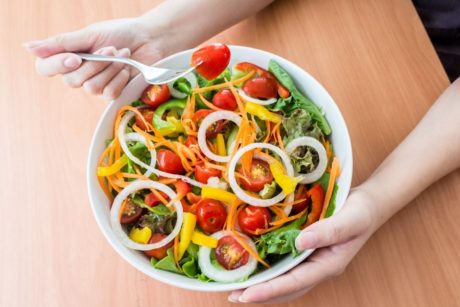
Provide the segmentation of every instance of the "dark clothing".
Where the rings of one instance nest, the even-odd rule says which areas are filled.
[[[415,6],[428,33],[444,67],[451,81],[455,80],[456,78],[460,77],[460,0],[413,0]]]

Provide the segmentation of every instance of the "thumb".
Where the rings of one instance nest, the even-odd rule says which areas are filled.
[[[300,233],[296,239],[296,246],[298,250],[302,250],[314,248],[318,248],[332,245],[346,241],[354,236],[358,231],[356,222],[351,215],[353,213],[345,207],[344,210],[333,216],[319,221],[309,226]]]
[[[93,42],[91,38],[90,32],[85,28],[77,31],[59,34],[55,36],[42,40],[35,41],[31,41],[24,44],[24,47],[37,57],[44,58],[60,53],[66,52],[70,52],[83,51],[91,49]]]

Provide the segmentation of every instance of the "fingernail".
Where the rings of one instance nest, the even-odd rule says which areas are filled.
[[[26,42],[22,44],[24,47],[29,49],[32,48],[39,46],[42,42],[41,40],[34,40],[36,41],[32,41]]]
[[[249,302],[244,296],[244,294],[242,295],[238,298],[238,301],[242,303],[246,303]]]
[[[117,55],[123,55],[130,56],[130,49],[128,48],[124,48],[120,50],[119,50]]]
[[[80,57],[74,56],[69,56],[71,57],[67,57],[64,61],[64,66],[68,68],[76,68],[80,65],[82,61]]]
[[[238,300],[240,296],[238,293],[231,293],[228,297],[228,301],[235,303],[238,303]]]
[[[317,234],[312,231],[307,231],[309,232],[301,233],[296,240],[296,248],[300,250],[302,250],[316,247],[316,245],[318,241]]]

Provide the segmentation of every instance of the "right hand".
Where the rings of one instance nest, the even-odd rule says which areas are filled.
[[[26,43],[25,47],[34,55],[38,57],[36,61],[36,69],[39,74],[46,76],[62,75],[64,82],[71,87],[76,88],[83,87],[89,94],[102,95],[106,99],[113,99],[119,96],[122,90],[136,71],[121,63],[82,61],[82,59],[72,52],[84,52],[129,57],[146,64],[151,64],[159,60],[165,55],[158,38],[152,36],[138,19],[116,19],[92,24],[80,30],[60,34],[43,40]]]

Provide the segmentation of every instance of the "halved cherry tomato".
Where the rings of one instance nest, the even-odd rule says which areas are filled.
[[[225,121],[224,120],[220,120],[211,125],[206,132],[206,138],[212,138],[216,137],[218,133],[219,133],[223,130],[225,125]],[[208,115],[213,112],[214,112],[214,110],[206,109],[200,109],[193,115],[192,119],[198,127],[200,125],[202,120]]]
[[[170,93],[167,84],[163,84],[161,85],[151,85],[146,88],[143,93],[141,97],[141,100],[146,104],[153,107],[156,107],[170,99]]]
[[[162,201],[152,192],[144,196],[144,201],[148,206],[152,207],[157,205]],[[158,192],[164,197],[162,198],[168,199],[168,196],[164,193],[162,192]]]
[[[242,231],[250,235],[253,235],[257,229],[267,229],[271,220],[271,215],[268,209],[264,207],[258,207],[249,205],[242,210],[238,215],[238,222],[240,227]]]
[[[249,174],[244,174],[242,167],[239,167],[237,171],[243,175],[240,179],[241,185],[246,189],[253,192],[258,192],[263,189],[264,185],[273,182],[273,176],[269,168],[269,165],[265,161],[258,159],[252,159],[251,170]]]
[[[157,161],[159,169],[162,171],[174,174],[183,174],[185,171],[182,164],[180,157],[176,154],[170,150],[166,149],[160,149],[157,154]]]
[[[216,43],[208,46],[203,47],[197,50],[193,53],[191,62],[191,66],[197,66],[196,71],[207,80],[211,80],[214,79],[222,73],[228,65],[230,60],[230,52],[229,48],[225,45],[220,43]]]
[[[227,216],[227,212],[225,208],[219,201],[211,199],[202,199],[198,204],[196,210],[198,223],[202,230],[208,233],[212,233],[218,231],[222,229],[225,223]]]
[[[134,222],[138,220],[142,214],[142,208],[138,207],[133,201],[129,199],[125,207],[121,216],[120,223],[123,224],[129,224]]]
[[[177,180],[174,184],[175,188],[177,194],[184,195],[184,196],[188,194],[188,193],[192,191],[191,185],[181,180]]]
[[[212,177],[216,177],[220,178],[221,176],[221,171],[216,169],[208,168],[201,164],[197,164],[195,168],[195,178],[200,182],[204,184],[207,184],[209,178]]]
[[[268,99],[277,97],[277,82],[272,79],[264,77],[256,77],[247,81],[243,86],[243,91],[248,95],[252,97],[257,98]]]
[[[242,62],[235,65],[235,68],[243,72],[248,72],[252,70],[255,70],[258,76],[272,79],[277,82],[277,91],[280,97],[284,98],[288,98],[290,95],[290,93],[288,89],[284,87],[272,73],[254,64],[247,62]]]
[[[169,242],[169,243],[162,247],[155,249],[144,251],[144,253],[150,257],[154,257],[158,260],[160,260],[167,256],[167,250],[173,246],[174,242],[174,241]],[[148,243],[150,244],[159,242],[167,236],[166,234],[158,233],[153,233]]]
[[[215,252],[216,258],[220,265],[222,265],[225,269],[230,270],[236,269],[244,265],[248,262],[249,258],[249,253],[238,242],[233,236],[229,235],[219,238]]]
[[[194,114],[192,118],[193,122],[197,125],[208,115],[213,112],[214,112],[214,110],[208,109],[201,109],[194,113]]]
[[[220,108],[223,109],[232,111],[236,109],[237,105],[237,102],[234,95],[233,94],[230,89],[223,89],[216,93],[213,97],[212,101],[215,106]]]
[[[144,118],[146,122],[152,124],[153,114],[154,116],[154,111],[148,108],[143,108],[145,109],[141,109],[140,112]],[[137,126],[141,129],[145,131],[147,130],[147,128],[144,123],[142,119],[136,113],[135,118],[135,122]]]

